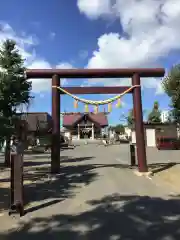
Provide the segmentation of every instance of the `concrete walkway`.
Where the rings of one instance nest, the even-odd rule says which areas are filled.
[[[130,169],[115,147],[110,148],[106,148],[102,146],[82,146],[72,150],[66,150],[61,152],[61,174],[55,178],[49,178],[47,173],[48,169],[48,159],[41,158],[36,160],[36,164],[32,160],[26,161],[26,166],[34,164],[34,168],[31,166],[31,172],[26,169],[26,177],[31,180],[31,184],[25,186],[25,193],[28,200],[28,208],[29,212],[21,219],[12,219],[5,215],[0,217],[1,221],[0,230],[0,239],[41,239],[65,239],[74,240],[78,239],[107,240],[116,239],[131,240],[152,239],[165,240],[180,239],[180,208],[178,196],[170,196],[170,190],[157,185],[152,181],[144,177],[139,177],[134,174],[132,169]]]

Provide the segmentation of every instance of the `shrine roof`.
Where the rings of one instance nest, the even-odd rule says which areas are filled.
[[[78,122],[83,118],[83,116],[87,115],[92,122],[95,123],[96,123],[103,127],[106,126],[108,126],[108,123],[107,114],[103,112],[98,112],[100,113],[65,113],[63,116],[63,125],[64,127],[69,126],[75,125]]]

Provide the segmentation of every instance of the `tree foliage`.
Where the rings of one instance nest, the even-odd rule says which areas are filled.
[[[134,124],[134,113],[132,108],[131,110],[129,110],[127,118],[127,123],[128,127],[132,127]]]
[[[25,73],[24,61],[20,53],[17,48],[16,43],[12,40],[7,40],[3,42],[3,43],[0,49],[0,133],[1,137],[0,138],[1,142],[6,139],[5,160],[5,164],[8,166],[10,163],[10,138],[12,134],[16,133],[17,128],[16,127],[19,120],[17,116],[17,110],[20,105],[24,104],[28,105],[30,101],[31,97],[30,93],[31,87],[31,82],[27,81]]]
[[[125,128],[123,124],[118,124],[115,126],[111,126],[110,129],[114,131],[116,132],[114,133],[120,134],[124,134],[125,132]]]
[[[159,109],[159,103],[156,101],[155,100],[152,111],[149,113],[148,118],[148,122],[151,123],[161,123],[161,111]]]
[[[31,98],[30,93],[31,87],[31,83],[26,80],[25,74],[24,61],[19,52],[16,46],[16,43],[12,40],[6,40],[2,45],[0,52],[0,104],[1,128],[4,128],[3,134],[7,135],[11,134],[14,124],[16,113],[17,108],[22,104],[28,104]]]
[[[126,116],[126,114],[122,114],[120,117],[120,121],[126,122],[125,123],[125,125],[129,126],[127,127],[132,127],[134,124],[134,118],[133,109],[130,109],[127,114]]]
[[[171,101],[170,105],[171,109],[171,113],[170,115],[172,120],[173,120],[178,123],[180,122],[180,64],[176,64],[178,65],[173,66],[166,77],[163,80],[162,85],[165,92],[169,97]]]

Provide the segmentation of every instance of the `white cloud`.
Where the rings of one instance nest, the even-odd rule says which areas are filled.
[[[41,92],[50,91],[51,89],[51,79],[30,79],[31,82],[32,80],[32,91],[35,92]],[[35,60],[32,64],[27,67],[30,69],[51,69],[53,66],[48,62],[42,59],[38,59],[40,60]],[[58,64],[54,67],[61,69],[70,69],[74,67],[70,64],[71,63],[63,62]],[[65,79],[61,79],[61,85],[67,84],[67,80]]]
[[[108,14],[110,10],[110,1],[108,0],[90,0],[92,1],[84,0],[78,0],[77,3],[78,7],[80,11],[80,12],[85,14],[90,18],[95,19],[99,17],[100,15],[104,14]]]
[[[31,82],[32,80],[32,92],[43,92],[51,89],[51,80],[49,79],[30,79]],[[27,68],[32,69],[50,69],[52,68],[50,64],[50,63],[45,60],[41,59],[37,59],[39,60],[34,60],[31,64],[27,66]]]
[[[70,63],[66,62],[62,62],[62,63],[57,64],[56,68],[63,69],[72,69],[73,67]]]
[[[114,79],[106,79],[100,78],[102,79],[92,79],[84,81],[81,87],[88,86],[92,86],[97,85],[102,86],[130,86],[132,85],[131,80],[130,78]],[[163,90],[161,82],[161,80],[154,78],[141,78],[141,85],[143,89],[146,88],[154,88],[155,90],[155,94],[163,94]]]
[[[33,47],[38,44],[38,39],[34,36],[30,36],[25,34],[24,32],[19,35],[15,32],[9,24],[2,22],[0,22],[0,45],[7,39],[11,39],[15,41],[17,43],[17,47],[20,52],[20,53],[25,60],[25,64],[28,65],[34,59],[35,55],[35,51],[33,51]]]
[[[73,67],[70,63],[66,62],[62,62],[64,63],[59,63],[56,67],[56,68],[63,69],[72,69]],[[68,83],[67,79],[61,79],[61,86],[67,84]]]
[[[49,37],[52,41],[55,37],[56,35],[56,33],[55,32],[50,32]]]
[[[104,34],[98,38],[97,45],[97,49],[93,52],[92,56],[89,60],[87,67],[91,68],[141,67],[150,67],[155,65],[159,61],[160,57],[165,57],[173,50],[180,50],[180,33],[179,29],[180,23],[180,0],[158,0],[160,1],[152,0],[141,1],[133,0],[95,0],[91,1],[87,0],[78,0],[77,5],[81,13],[84,13],[89,19],[96,19],[100,17],[107,17],[112,16],[117,19],[119,19],[123,32],[122,34],[112,33]],[[162,89],[159,80],[155,79],[143,80],[143,86],[148,87],[155,88],[157,93],[162,93]],[[90,80],[95,82],[97,80]]]
[[[17,34],[9,24],[2,22],[0,22],[0,45],[7,39],[11,39],[16,41],[18,50],[20,51],[20,53],[25,60],[25,67],[35,69],[50,69],[54,67],[59,68],[72,68],[72,65],[68,63],[60,63],[56,65],[58,66],[52,66],[49,62],[44,59],[37,56],[36,52],[34,47],[38,44],[38,39],[34,36],[28,35],[24,32],[20,33],[22,34]],[[40,92],[43,94],[42,92],[49,91],[51,90],[51,80],[49,79],[30,79],[31,82],[32,80],[32,92]],[[66,83],[68,83],[63,79],[61,82],[62,85]]]

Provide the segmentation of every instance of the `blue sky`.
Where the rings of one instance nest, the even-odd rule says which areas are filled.
[[[174,64],[179,62],[180,38],[179,28],[180,2],[175,0],[161,1],[161,5],[156,2],[154,6],[154,0],[147,0],[145,3],[141,1],[129,0],[125,1],[119,0],[113,1],[117,4],[112,6],[112,1],[106,0],[96,0],[92,1],[86,0],[56,1],[58,0],[44,1],[27,1],[18,0],[10,1],[9,0],[1,2],[1,23],[0,42],[9,37],[15,39],[23,56],[26,58],[26,66],[30,68],[83,68],[130,67],[163,67],[167,70]],[[169,100],[163,92],[160,83],[162,79],[143,79],[142,97],[144,109],[151,109],[154,101],[158,99],[161,109],[168,109]],[[51,91],[50,80],[38,79],[33,81],[33,94],[35,97],[30,107],[29,111],[44,111],[51,112]],[[104,81],[102,79],[94,80],[85,79],[81,80],[63,80],[63,84],[67,86],[84,85],[92,86],[115,85],[125,85],[129,84],[129,79],[108,79]],[[119,109],[114,108],[109,117],[110,124],[117,124],[122,113],[126,113],[132,106],[132,99],[131,95],[127,95],[122,98],[123,103],[123,107]],[[67,96],[61,96],[61,111],[76,111],[73,107],[73,100]],[[110,98],[109,95],[85,95],[80,97],[97,100]],[[81,104],[77,111],[83,111],[83,105]],[[129,12],[127,2],[132,6]],[[169,12],[170,7],[174,10]]]

